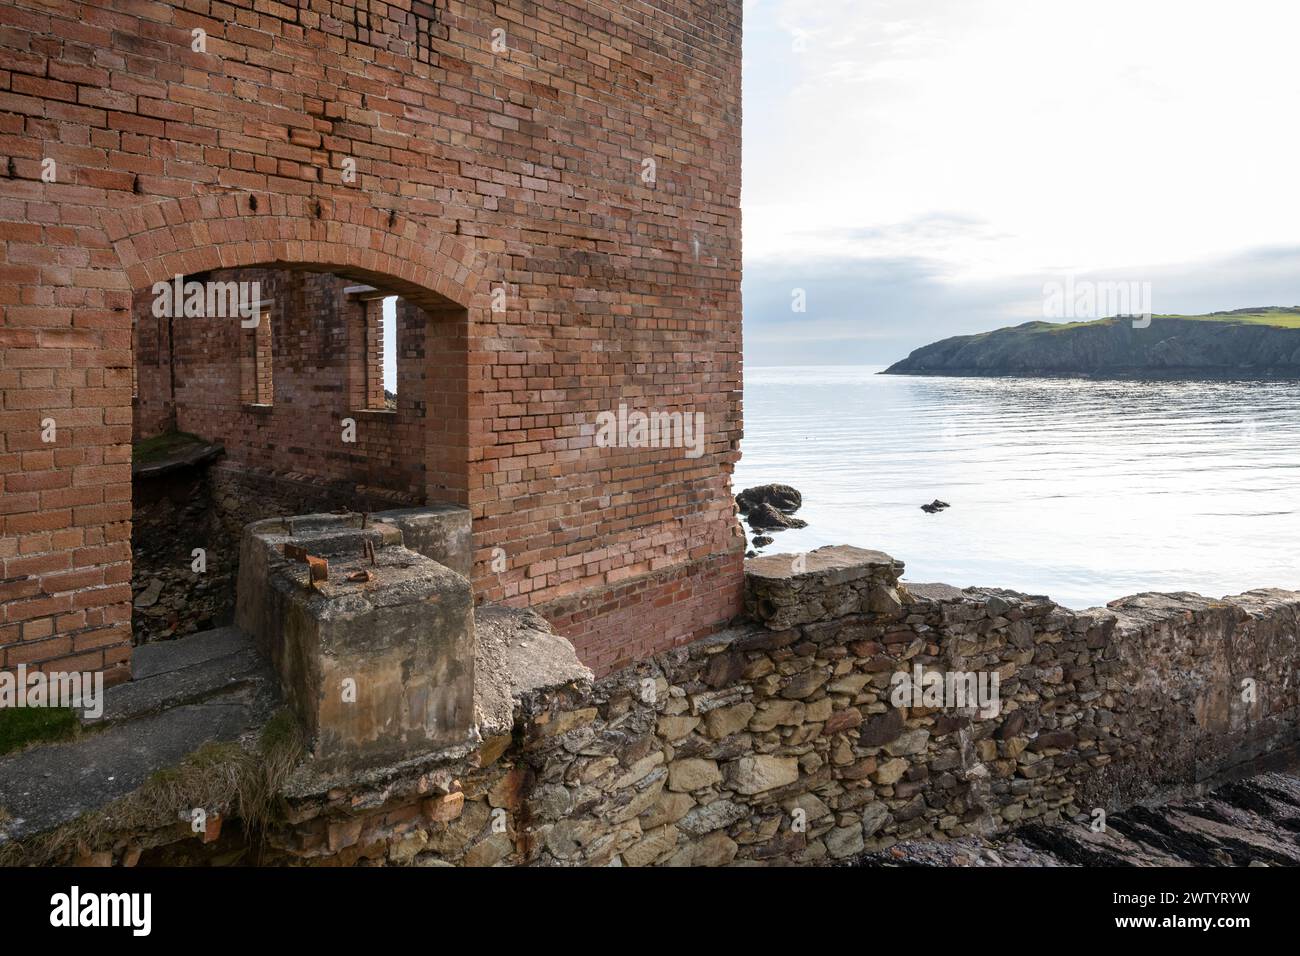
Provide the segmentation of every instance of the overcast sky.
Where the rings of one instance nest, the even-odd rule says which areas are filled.
[[[746,364],[889,363],[935,339],[1043,318],[1044,284],[1071,274],[1078,280],[1150,282],[1153,311],[1191,313],[1256,305],[1300,305],[1300,84],[1294,45],[1300,33],[1300,2],[1276,0],[745,0],[743,215]],[[806,290],[806,313],[791,311],[794,289]]]

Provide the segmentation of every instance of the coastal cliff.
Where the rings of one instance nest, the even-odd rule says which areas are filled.
[[[949,338],[918,349],[886,370],[886,374],[981,376],[1075,376],[1129,378],[1300,378],[1300,308],[1267,308],[1199,316],[1154,316],[1145,328],[1129,317],[1114,317],[1090,322],[1059,324],[1038,321],[985,333]]]

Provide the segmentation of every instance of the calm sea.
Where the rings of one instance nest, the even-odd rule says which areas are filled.
[[[734,489],[770,482],[788,483],[802,491],[807,529],[778,532],[765,553],[807,550],[824,544],[847,543],[883,550],[906,563],[905,580],[1002,587],[1049,596],[1071,608],[1091,607],[1136,592],[1190,590],[1215,598],[1259,587],[1300,587],[1300,383],[1189,383],[879,376],[880,366],[747,368],[745,374],[745,436]],[[951,503],[948,511],[926,515],[918,506],[937,498]]]

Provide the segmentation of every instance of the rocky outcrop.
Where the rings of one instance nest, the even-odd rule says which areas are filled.
[[[737,508],[754,534],[753,543],[755,547],[762,547],[773,542],[766,532],[807,527],[806,521],[790,516],[802,506],[802,497],[799,491],[788,485],[772,483],[746,489],[736,496]]]
[[[764,503],[753,506],[746,516],[752,530],[757,532],[806,527],[806,522],[783,513],[768,503]]]
[[[950,841],[906,841],[885,852],[867,855],[861,862],[870,866],[973,866],[978,867],[1043,866],[1300,866],[1300,847],[1294,834],[1300,815],[1300,773],[1293,764],[1289,771],[1265,773],[1216,788],[1207,795],[1155,807],[1139,806],[1103,817],[1095,816],[1086,823],[1073,821],[1050,826],[1030,825],[1002,838],[968,837]]]
[[[738,509],[742,515],[747,515],[755,508],[761,505],[768,505],[781,512],[789,514],[798,510],[802,504],[802,496],[798,490],[788,485],[773,483],[745,489],[735,497]]]
[[[922,347],[886,370],[889,374],[981,376],[1076,376],[1153,378],[1208,377],[1300,377],[1300,329],[1242,321],[1240,316],[1226,315],[1209,318],[1153,317],[1148,327],[1135,327],[1133,319],[1120,317],[1074,325],[1032,322],[983,334],[953,337]]]

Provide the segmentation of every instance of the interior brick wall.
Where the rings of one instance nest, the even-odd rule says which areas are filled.
[[[133,439],[138,440],[175,429],[174,404],[172,400],[171,365],[167,319],[154,316],[151,309],[135,309],[133,313],[133,329],[135,361],[132,367],[133,399]]]
[[[350,281],[331,275],[279,269],[239,269],[208,272],[201,279],[217,283],[246,283],[268,307],[255,326],[244,327],[240,316],[179,316],[153,323],[153,291],[135,293],[136,365],[145,370],[152,355],[171,355],[171,379],[163,384],[161,374],[144,378],[169,392],[160,397],[143,388],[137,397],[151,407],[170,403],[176,428],[224,445],[228,460],[267,471],[306,475],[419,496],[424,495],[425,380],[430,371],[423,362],[426,313],[417,307],[399,310],[398,325],[397,409],[390,411],[372,409],[351,389],[352,355],[373,346],[364,302],[346,294]],[[152,352],[140,341],[142,330],[159,336],[164,346]],[[343,441],[343,420],[355,422],[354,441]]]
[[[434,317],[423,360],[430,371],[422,455],[426,495],[465,502],[474,514],[475,589],[480,598],[541,607],[607,607],[616,592],[629,606],[570,620],[580,640],[611,660],[673,644],[725,621],[739,608],[741,538],[728,487],[740,440],[740,0],[380,2],[217,0],[0,0],[0,521],[0,666],[102,667],[121,680],[130,656],[130,446],[133,418],[132,294],[172,275],[285,263],[389,288]],[[707,446],[697,459],[673,449],[595,447],[595,415],[619,407],[705,413]],[[707,575],[717,568],[717,587],[660,592],[662,577]],[[248,437],[232,443],[256,448],[260,426],[231,418]],[[156,407],[140,406],[141,426],[166,423]],[[41,422],[53,417],[58,438],[43,442]],[[655,160],[654,182],[642,178],[647,157]]]
[[[370,299],[352,309],[360,317],[349,320],[349,327],[353,330],[349,336],[348,347],[354,381],[354,393],[353,408],[385,409],[385,399],[384,380],[385,345],[383,331],[383,299]]]

